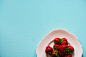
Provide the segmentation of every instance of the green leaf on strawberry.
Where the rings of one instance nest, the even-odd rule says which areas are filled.
[[[68,51],[68,48],[65,48],[65,51]]]
[[[54,44],[58,44],[55,40],[54,43]]]
[[[72,52],[73,52],[73,50],[69,50]]]
[[[53,50],[52,53],[52,57],[57,57],[58,55],[58,51],[57,50]]]
[[[52,55],[52,52],[48,52],[49,55]]]
[[[74,53],[70,52],[71,55]]]
[[[54,47],[54,50],[58,50],[58,47]]]
[[[60,43],[62,43],[64,40],[65,39],[60,39]]]
[[[57,57],[58,54],[56,50],[53,54],[55,54]]]

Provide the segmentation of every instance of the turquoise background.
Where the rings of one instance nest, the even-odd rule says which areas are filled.
[[[83,50],[83,57],[86,57],[86,0],[0,0],[0,57],[36,57],[36,50],[37,46],[42,39],[43,38],[50,32],[55,29],[64,29],[71,33],[72,33],[77,37],[79,41],[82,46]]]

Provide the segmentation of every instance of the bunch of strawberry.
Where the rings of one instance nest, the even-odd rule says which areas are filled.
[[[61,38],[63,39],[57,38],[56,39],[55,37],[54,42],[53,48],[49,46],[46,47],[45,52],[47,54],[51,55],[53,57],[72,57],[73,51],[74,53],[74,48],[72,46],[68,46],[68,42],[66,38]]]

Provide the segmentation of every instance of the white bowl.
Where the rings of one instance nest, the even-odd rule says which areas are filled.
[[[45,53],[45,49],[47,45],[50,45],[52,48],[53,44],[52,41],[53,39],[58,37],[63,38],[63,37],[67,39],[71,46],[72,45],[73,46],[75,50],[74,51],[74,55],[71,57],[82,57],[83,52],[82,47],[78,41],[78,39],[72,34],[66,31],[67,30],[57,29],[59,30],[54,30],[44,37],[38,45],[37,48],[36,52],[37,56],[38,57],[47,57]]]

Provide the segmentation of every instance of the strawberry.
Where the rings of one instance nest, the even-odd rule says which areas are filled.
[[[53,50],[52,53],[52,57],[57,57],[58,55],[58,51],[57,50]]]
[[[54,40],[54,44],[59,44],[60,40],[60,38],[55,38]]]
[[[55,44],[53,47],[54,50],[58,50],[59,45]]]
[[[58,46],[58,50],[62,49],[61,48],[61,46]]]
[[[74,48],[72,46],[68,46],[68,53],[72,55],[74,51]]]
[[[63,52],[64,50],[63,51],[62,46],[59,46],[58,49],[59,51]]]
[[[66,45],[62,45],[58,47],[59,51],[63,52],[61,53],[66,53],[66,49],[69,47]]]
[[[66,45],[61,45],[63,49],[64,48],[68,48],[68,46]]]
[[[53,48],[49,46],[47,46],[45,50],[45,53],[51,55],[53,50]]]
[[[63,41],[67,41],[67,39],[66,38],[61,38],[65,40]]]
[[[60,51],[59,50],[59,55],[62,56],[66,55],[64,54]]]
[[[60,39],[61,46],[62,45],[68,45],[68,42],[66,38],[64,38]]]
[[[66,41],[64,41],[60,44],[63,45],[68,45],[68,42]]]
[[[65,57],[72,57],[72,55],[65,55]]]
[[[74,51],[74,48],[72,46],[68,46],[68,50],[69,49]]]

